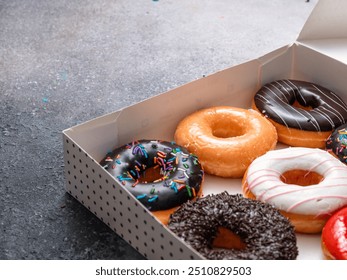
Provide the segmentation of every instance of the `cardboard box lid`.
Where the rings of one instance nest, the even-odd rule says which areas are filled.
[[[305,24],[297,40],[299,43],[304,45],[331,57],[344,63],[347,64],[347,0],[320,0],[315,7]]]

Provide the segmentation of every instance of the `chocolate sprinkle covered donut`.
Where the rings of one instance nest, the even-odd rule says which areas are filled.
[[[257,259],[270,260],[287,260],[296,259],[298,251],[294,229],[290,223],[280,212],[270,205],[257,201],[245,198],[241,194],[231,195],[225,192],[219,194],[206,196],[195,201],[190,201],[184,204],[175,212],[171,215],[168,227],[172,231],[207,259],[249,259],[253,260]],[[245,248],[241,249],[233,249],[213,248],[212,244],[220,227],[224,227],[240,237],[245,244]]]
[[[204,176],[204,173],[200,163],[195,155],[191,154],[184,148],[172,142],[153,140],[138,140],[122,146],[108,153],[100,163],[108,172],[112,175],[147,208],[152,211],[165,210],[178,206],[188,200],[193,199],[197,196],[200,191]]]

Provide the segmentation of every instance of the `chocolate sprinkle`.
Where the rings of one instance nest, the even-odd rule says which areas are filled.
[[[242,197],[240,194],[234,195],[230,195],[226,192],[218,194],[206,196],[195,201],[189,201],[181,206],[176,212],[171,215],[168,227],[172,231],[207,259],[247,259],[254,260],[258,259],[269,260],[287,260],[296,259],[298,251],[294,229],[287,218],[280,214],[280,212],[271,205],[258,201]],[[226,249],[220,248],[216,249],[211,246],[216,235],[219,227],[227,228],[240,237],[246,245],[244,249]]]

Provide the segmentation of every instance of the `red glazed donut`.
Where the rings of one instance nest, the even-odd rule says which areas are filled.
[[[325,256],[328,259],[347,260],[347,208],[343,208],[335,213],[327,222],[323,229],[322,234],[322,249]]]

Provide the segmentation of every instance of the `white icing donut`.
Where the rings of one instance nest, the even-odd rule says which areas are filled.
[[[347,205],[347,167],[327,152],[319,149],[305,148],[292,148],[271,151],[253,161],[248,170],[246,180],[248,185],[248,189],[257,199],[271,204],[279,209],[289,213],[318,216],[331,213],[344,206]],[[302,186],[284,183],[281,179],[282,174],[292,170],[303,170],[309,172],[315,172],[323,177],[322,181],[312,185],[306,186]]]

